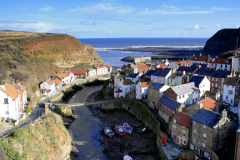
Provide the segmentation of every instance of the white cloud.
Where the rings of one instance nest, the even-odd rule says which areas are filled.
[[[149,10],[147,7],[146,9],[138,13],[138,14],[143,15],[151,15],[166,14],[178,15],[191,14],[209,14],[214,12],[212,11],[184,11],[179,8],[173,9],[165,9]]]
[[[31,23],[14,22],[3,22],[1,23],[0,21],[0,30],[11,30],[22,31],[39,32],[46,32],[55,31],[61,29],[59,30],[64,29],[66,28],[55,26],[54,24],[50,23],[40,22],[33,23],[29,22]]]
[[[216,24],[219,29],[221,26],[220,24]]]
[[[203,27],[208,28],[212,28],[210,26],[206,25]]]
[[[50,11],[56,9],[53,7],[45,5],[45,7],[39,8],[39,11]]]
[[[233,9],[228,8],[216,7],[212,7],[212,10],[217,11],[229,11]]]
[[[199,25],[195,25],[194,28],[195,29],[197,30],[200,29]]]
[[[168,8],[177,9],[177,7],[173,6],[168,6],[164,4],[163,7]]]
[[[129,6],[123,6],[117,3],[97,3],[91,6],[79,7],[76,7],[78,8],[67,10],[70,11],[79,11],[90,12],[105,11],[105,12],[107,11],[111,11],[123,14],[129,13],[133,11],[134,10],[133,7]]]

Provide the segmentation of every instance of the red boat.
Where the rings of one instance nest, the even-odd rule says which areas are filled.
[[[117,125],[116,125],[114,130],[115,130],[116,133],[120,135],[125,135],[126,133],[126,131],[123,126]]]

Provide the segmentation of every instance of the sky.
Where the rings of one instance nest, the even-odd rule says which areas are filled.
[[[80,0],[43,0],[39,1],[25,0],[1,0],[0,7],[0,30],[10,30],[23,31],[38,32],[59,33],[68,34],[78,38],[209,38],[219,30],[225,28],[240,28],[240,4],[239,0],[233,0],[229,1],[225,0],[153,0]]]

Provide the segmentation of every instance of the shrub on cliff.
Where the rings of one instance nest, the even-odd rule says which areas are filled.
[[[21,158],[19,154],[16,150],[11,147],[10,146],[8,143],[1,141],[0,140],[0,145],[3,149],[5,152],[5,156],[7,160],[20,160]]]

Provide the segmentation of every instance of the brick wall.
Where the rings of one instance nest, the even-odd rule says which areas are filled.
[[[181,138],[181,143],[178,143],[177,141],[177,137],[175,140],[172,136],[171,134],[171,136],[171,137],[175,143],[177,143],[184,146],[187,146],[189,141],[189,129],[185,127],[185,128],[185,131],[184,128],[183,130],[184,126],[181,125],[177,123],[173,123],[172,119],[169,123],[169,131],[170,129],[169,133],[172,133],[170,134],[174,133],[175,132],[176,136],[182,137]],[[184,145],[182,142],[183,142],[182,139],[183,138],[186,140]],[[174,124],[176,126],[176,130],[174,131],[174,127],[173,129]],[[185,132],[185,136],[184,137],[183,132]]]
[[[220,94],[223,89],[223,84],[222,86],[223,82],[221,82],[226,80],[225,79],[226,78],[219,78],[215,77],[210,77],[210,91],[213,91],[220,92]],[[213,78],[215,79],[213,80],[212,78]],[[216,86],[217,83],[217,88]],[[223,79],[224,79],[223,81],[222,79]],[[213,87],[212,85],[213,83]]]
[[[164,92],[164,95],[170,98],[171,98],[176,101],[177,100],[177,96],[175,92],[170,88],[168,89]]]

